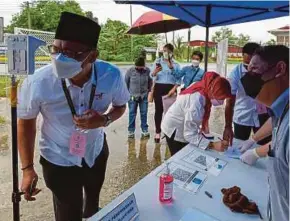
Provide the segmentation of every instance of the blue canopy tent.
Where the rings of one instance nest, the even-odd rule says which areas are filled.
[[[125,0],[116,0],[115,2],[119,4],[139,4],[170,15],[188,22],[189,23],[206,27],[206,36],[205,59],[205,70],[207,70],[208,60],[208,50],[209,32],[209,28],[218,26],[235,24],[240,23],[263,20],[285,16],[289,16],[289,1],[201,1],[168,1],[164,0],[156,1],[147,1],[139,0],[135,1]]]

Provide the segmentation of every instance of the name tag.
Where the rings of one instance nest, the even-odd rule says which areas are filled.
[[[132,221],[137,220],[137,219],[139,215],[139,211],[137,206],[136,199],[134,193],[133,193],[124,200],[111,211],[100,220],[101,221]]]

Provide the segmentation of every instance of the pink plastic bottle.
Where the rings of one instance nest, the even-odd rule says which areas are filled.
[[[160,202],[164,203],[168,203],[172,201],[173,191],[173,182],[174,178],[173,177],[170,173],[170,170],[168,164],[166,166],[166,173],[161,175],[159,179],[160,179],[159,186],[159,198]]]

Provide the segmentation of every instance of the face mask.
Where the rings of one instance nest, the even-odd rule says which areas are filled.
[[[192,64],[194,67],[198,67],[200,63],[200,61],[196,60],[192,60]]]
[[[259,74],[248,72],[241,78],[241,82],[247,96],[249,96],[254,99],[255,99],[260,92],[263,86],[268,82],[275,79],[275,77],[266,81],[263,81],[262,78],[262,74]]]
[[[76,60],[65,56],[61,53],[55,56],[52,56],[52,61],[53,73],[59,78],[72,78],[78,74],[82,71],[82,67],[81,67],[83,62],[76,61]]]
[[[211,99],[211,102],[213,106],[218,106],[223,105],[224,101],[224,100]]]
[[[169,53],[167,52],[163,52],[163,58],[167,60],[169,59]]]

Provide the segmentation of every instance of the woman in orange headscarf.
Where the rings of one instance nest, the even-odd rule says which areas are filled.
[[[220,151],[224,151],[227,147],[227,142],[223,141],[213,142],[205,138],[201,132],[199,127],[205,128],[207,127],[210,114],[211,106],[218,106],[223,104],[224,100],[231,97],[231,88],[229,82],[224,78],[213,72],[206,72],[201,81],[197,82],[181,92],[176,101],[169,109],[164,118],[161,126],[166,138],[171,154],[173,155],[189,143],[190,143],[198,147],[211,148]]]

